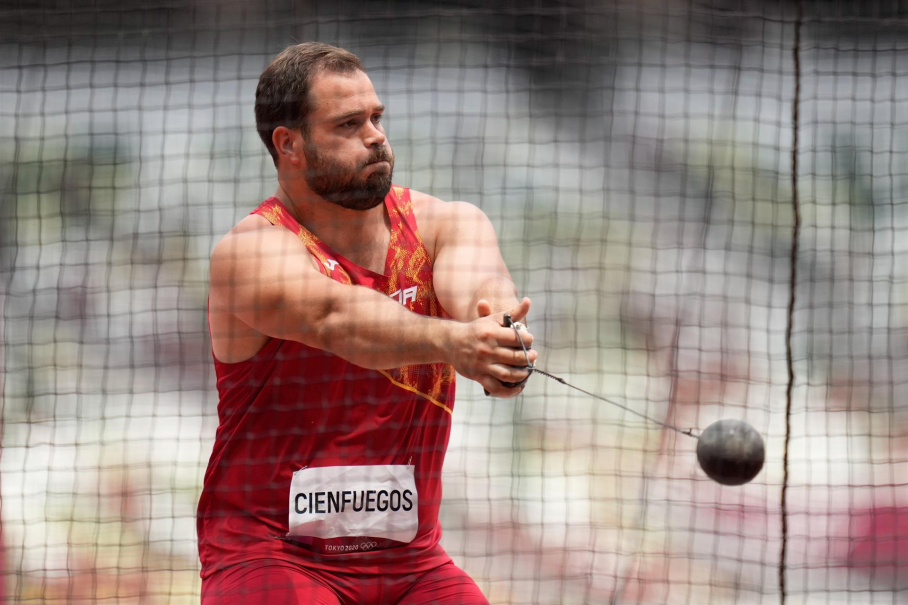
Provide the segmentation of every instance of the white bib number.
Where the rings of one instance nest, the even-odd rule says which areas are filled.
[[[342,466],[307,468],[296,471],[291,481],[289,504],[289,535],[323,538],[356,537],[364,536],[390,539],[405,543],[412,541],[418,531],[418,497],[412,465],[369,465],[365,466]]]

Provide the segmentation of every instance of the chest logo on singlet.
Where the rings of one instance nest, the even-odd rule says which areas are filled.
[[[368,465],[307,468],[295,472],[291,481],[289,504],[289,536],[302,536],[326,539],[344,537],[364,537],[385,538],[405,543],[412,541],[418,530],[418,500],[413,465]]]
[[[415,302],[418,288],[416,285],[411,287],[397,290],[389,295],[392,298],[405,305],[411,301]]]
[[[328,268],[329,272],[334,270],[338,263],[338,261],[331,259],[325,259],[324,262],[325,266]]]

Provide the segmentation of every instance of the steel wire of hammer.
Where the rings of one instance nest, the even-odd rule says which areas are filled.
[[[693,434],[693,428],[684,430],[646,415],[626,405],[591,392],[570,383],[560,377],[547,372],[535,366],[529,359],[528,351],[520,332],[525,326],[519,322],[514,322],[509,313],[504,313],[504,327],[513,327],[526,357],[526,364],[525,368],[529,373],[526,379],[518,383],[502,383],[510,387],[518,386],[525,383],[533,373],[538,373],[586,395],[613,405],[644,419],[692,438],[699,440],[699,436]]]

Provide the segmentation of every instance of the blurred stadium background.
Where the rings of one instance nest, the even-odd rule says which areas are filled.
[[[448,199],[472,200],[492,218],[517,285],[535,301],[531,320],[546,369],[681,426],[702,429],[718,418],[744,418],[767,437],[768,464],[752,485],[721,489],[697,469],[693,442],[536,376],[520,399],[495,402],[461,378],[445,478],[444,545],[495,603],[908,603],[908,15],[904,1],[592,0],[400,0],[381,2],[23,0],[0,2],[0,245],[2,582],[7,601],[19,603],[197,603],[200,586],[193,516],[217,421],[205,311],[208,251],[228,229],[274,190],[274,169],[253,127],[254,88],[261,70],[285,45],[312,39],[337,44],[360,54],[388,111],[386,126],[397,157],[396,182]],[[788,429],[786,332],[792,293],[793,388]],[[786,557],[782,561],[782,497],[786,435],[788,446]],[[791,258],[795,202],[802,218],[796,263]],[[792,179],[794,131],[798,172]]]

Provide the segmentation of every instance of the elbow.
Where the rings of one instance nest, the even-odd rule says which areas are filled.
[[[261,332],[271,337],[295,341],[319,349],[330,350],[330,343],[334,340],[341,322],[341,311],[332,300],[305,300],[297,294],[281,292],[275,294],[267,300],[259,299],[256,305],[260,310],[256,324]]]
[[[311,342],[305,343],[316,348],[330,352],[349,360],[351,342],[354,338],[349,327],[349,318],[342,302],[335,300],[329,300],[319,304],[313,305],[308,311],[303,329],[309,333]]]
[[[312,332],[313,336],[311,346],[333,354],[355,365],[370,370],[387,370],[400,366],[400,351],[393,351],[397,345],[381,334],[388,334],[387,326],[381,327],[382,320],[362,311],[355,302],[346,301],[334,301],[313,313]]]

